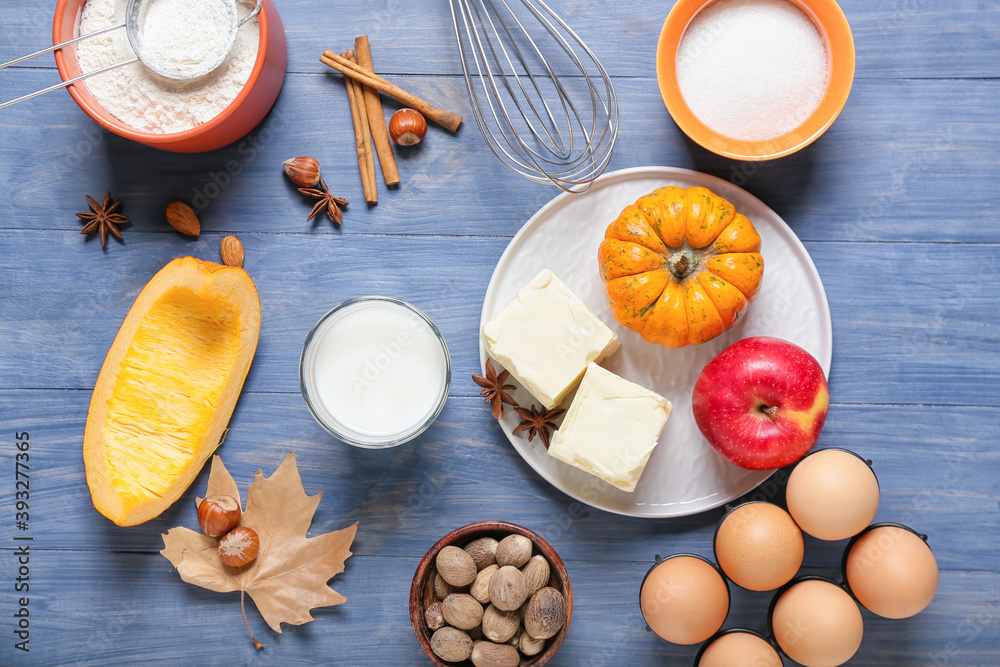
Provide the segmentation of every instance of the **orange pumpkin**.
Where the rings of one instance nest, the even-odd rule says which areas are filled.
[[[598,252],[600,271],[615,318],[623,325],[640,333],[646,340],[675,348],[706,342],[732,327],[758,293],[763,272],[760,236],[748,218],[737,213],[731,203],[703,187],[684,188],[669,186],[651,192],[625,208],[607,230]]]

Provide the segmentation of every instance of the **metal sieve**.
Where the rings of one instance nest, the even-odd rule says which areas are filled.
[[[51,86],[0,104],[1,109],[75,83],[90,77],[140,61],[147,68],[159,75],[172,80],[190,80],[206,75],[222,64],[233,47],[238,29],[257,15],[262,8],[263,0],[256,0],[254,9],[240,21],[237,16],[235,2],[226,3],[229,21],[229,29],[226,42],[226,48],[219,51],[214,59],[208,59],[191,67],[171,68],[153,58],[144,57],[144,24],[149,7],[156,0],[127,0],[124,23],[112,26],[71,39],[56,45],[10,61],[0,65],[1,69],[32,59],[40,55],[46,54],[95,36],[124,28],[131,47],[137,57],[101,68]]]

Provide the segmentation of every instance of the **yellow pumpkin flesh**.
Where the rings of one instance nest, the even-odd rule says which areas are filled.
[[[703,187],[683,188],[667,186],[647,194],[625,208],[607,230],[598,252],[599,268],[615,318],[622,324],[640,333],[646,340],[675,348],[707,341],[732,327],[758,293],[763,272],[760,237],[750,220],[737,212],[731,203]]]
[[[136,525],[157,516],[181,496],[218,445],[234,409],[256,349],[260,327],[260,302],[253,282],[244,270],[186,257],[173,260],[160,270],[141,291],[122,325],[103,364],[92,396],[84,437],[84,456],[87,480],[95,508],[118,525]]]

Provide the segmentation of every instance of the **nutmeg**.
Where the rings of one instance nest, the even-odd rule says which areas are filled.
[[[257,556],[259,549],[259,537],[253,529],[245,526],[235,528],[226,534],[219,542],[218,551],[220,558],[225,565],[232,567],[242,567],[253,561]]]
[[[520,657],[516,648],[505,644],[498,644],[487,641],[480,641],[475,643],[471,655],[471,659],[475,667],[519,667]]]
[[[435,631],[447,625],[442,612],[442,607],[440,602],[435,602],[425,610],[425,620],[428,627],[431,631]]]
[[[560,591],[550,587],[544,587],[532,596],[527,606],[524,618],[525,631],[532,637],[536,639],[547,639],[556,635],[565,625],[567,619],[568,607],[566,600]]]
[[[482,570],[496,562],[496,554],[499,542],[492,537],[485,537],[474,540],[464,547],[464,550],[471,555],[478,569]]]
[[[473,641],[467,633],[452,627],[443,627],[432,634],[430,641],[432,652],[446,662],[459,662],[469,659],[473,650]]]
[[[492,564],[480,571],[477,575],[469,591],[472,596],[481,603],[485,604],[489,602],[489,585],[493,575],[499,570],[499,565]]]
[[[524,602],[527,597],[527,587],[524,576],[516,567],[508,566],[503,566],[491,577],[489,588],[490,602],[502,611],[513,611],[518,609]]]
[[[211,537],[217,537],[225,535],[238,525],[241,515],[240,503],[234,498],[227,495],[208,496],[202,500],[198,506],[197,516],[199,525],[204,534]]]
[[[471,584],[475,579],[477,572],[476,564],[471,556],[460,548],[452,546],[445,546],[438,554],[436,558],[437,571],[448,584],[459,587]]]
[[[546,558],[540,555],[534,555],[521,570],[525,578],[527,586],[527,593],[529,597],[548,584],[550,576],[550,566]]]
[[[502,611],[491,604],[484,610],[482,618],[482,629],[484,636],[492,642],[501,643],[507,642],[521,629],[521,619],[518,611]]]
[[[481,624],[484,612],[482,605],[469,594],[461,593],[456,593],[448,596],[441,604],[441,610],[446,622],[454,627],[464,630],[469,630]]]
[[[526,656],[530,657],[536,655],[541,652],[545,645],[546,641],[545,639],[536,639],[532,637],[526,631],[521,633],[519,638],[518,649]]]
[[[439,601],[444,599],[449,595],[454,592],[454,588],[443,579],[439,573],[433,570],[434,592],[435,596]]]
[[[526,564],[531,557],[532,551],[532,545],[531,540],[522,535],[513,534],[509,535],[499,542],[496,554],[496,561],[501,567],[506,566],[511,566],[519,568]]]
[[[321,176],[320,167],[318,161],[311,157],[302,156],[288,159],[282,163],[283,169],[286,175],[298,186],[304,188],[313,188],[319,184]]]

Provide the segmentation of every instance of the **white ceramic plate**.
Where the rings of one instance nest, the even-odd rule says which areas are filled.
[[[582,471],[549,457],[538,437],[529,443],[524,434],[511,434],[520,419],[508,406],[500,426],[517,451],[544,479],[567,494],[595,508],[631,516],[655,518],[685,516],[718,507],[752,490],[771,474],[745,470],[728,463],[713,451],[696,426],[691,408],[692,387],[704,365],[729,344],[747,336],[770,335],[793,341],[817,357],[828,376],[832,353],[832,324],[824,287],[808,252],[785,222],[776,213],[747,192],[719,178],[688,170],[664,167],[640,167],[605,174],[583,195],[561,194],[540,209],[513,238],[497,264],[484,299],[481,327],[512,299],[518,290],[543,268],[550,268],[618,334],[623,349],[601,365],[626,378],[661,394],[673,403],[674,411],[633,493],[626,493]],[[731,201],[739,212],[751,218],[761,236],[765,270],[760,295],[735,327],[707,343],[675,350],[644,341],[641,336],[616,322],[607,303],[605,288],[599,275],[596,255],[607,226],[625,207],[644,194],[664,185],[703,186]],[[531,405],[531,396],[519,385],[513,397],[522,405]],[[480,341],[481,366],[485,364],[486,352]]]

